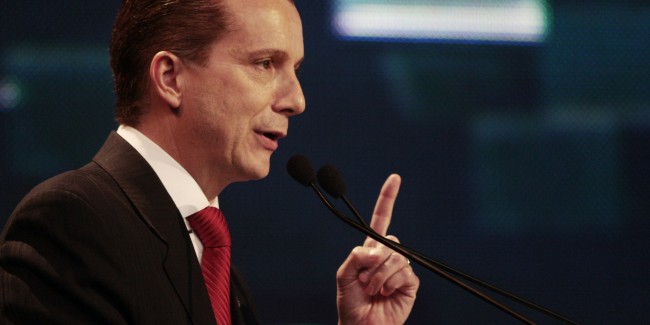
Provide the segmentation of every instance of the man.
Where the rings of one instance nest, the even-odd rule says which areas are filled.
[[[226,287],[215,287],[211,272],[230,260],[210,265],[213,249],[195,218],[206,210],[217,211],[219,193],[231,183],[262,178],[268,174],[271,154],[277,149],[279,140],[287,135],[289,118],[305,111],[305,101],[296,73],[303,59],[302,27],[299,15],[291,0],[202,0],[188,1],[124,0],[116,21],[111,42],[111,63],[116,83],[118,132],[110,135],[92,162],[78,170],[64,173],[39,185],[25,197],[13,213],[0,238],[1,323],[122,324],[209,324],[220,323],[253,324],[259,322],[236,269],[226,273]],[[361,247],[354,248],[337,273],[339,323],[396,324],[405,321],[413,305],[419,281],[405,258],[369,239]],[[385,236],[401,179],[390,175],[380,193],[370,226]],[[217,296],[227,299],[225,308]]]

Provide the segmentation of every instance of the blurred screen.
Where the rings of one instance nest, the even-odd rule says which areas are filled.
[[[332,26],[337,35],[344,39],[406,41],[504,42],[513,43],[538,43],[544,41],[547,33],[549,19],[546,2],[542,0],[501,0],[481,1],[465,0],[461,1],[443,0],[396,0],[392,1],[380,0],[336,0],[333,11]]]

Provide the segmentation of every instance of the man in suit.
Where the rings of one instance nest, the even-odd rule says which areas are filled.
[[[39,185],[22,200],[10,218],[0,238],[0,321],[9,324],[42,323],[80,324],[212,324],[217,323],[258,324],[254,306],[237,271],[232,268],[224,286],[213,287],[206,256],[213,253],[192,218],[208,209],[218,208],[218,194],[231,183],[262,178],[268,174],[271,154],[277,149],[279,140],[287,135],[289,118],[305,111],[305,101],[296,73],[304,57],[301,21],[292,0],[204,0],[186,1],[124,0],[113,29],[110,53],[116,88],[116,118],[120,125],[89,164],[75,171],[64,173]],[[354,248],[337,272],[339,323],[403,324],[411,310],[419,282],[405,258],[369,239],[362,246]],[[380,194],[370,226],[385,236],[400,182],[398,175],[389,176]],[[229,299],[227,311],[214,299],[215,294]]]

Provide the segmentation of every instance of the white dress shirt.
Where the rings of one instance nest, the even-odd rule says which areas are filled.
[[[187,218],[194,213],[199,211],[208,206],[218,207],[218,198],[216,197],[210,202],[202,191],[199,185],[187,171],[175,160],[167,153],[155,143],[135,128],[123,125],[120,125],[117,131],[118,134],[139,152],[142,157],[147,161],[159,178],[174,202],[183,219],[190,234],[190,237],[199,261],[201,261],[203,246],[194,232],[191,232],[191,228]]]

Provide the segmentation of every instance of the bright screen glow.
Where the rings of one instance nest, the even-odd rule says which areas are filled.
[[[487,42],[537,43],[543,42],[547,33],[548,14],[546,0],[493,0],[487,1],[451,0],[335,0],[332,23],[334,32],[343,39],[360,40],[409,41],[442,41]]]

